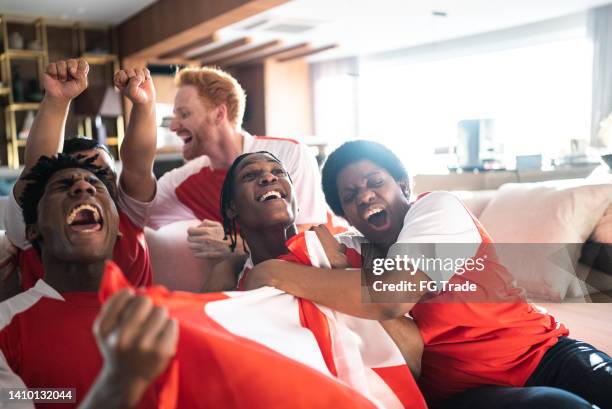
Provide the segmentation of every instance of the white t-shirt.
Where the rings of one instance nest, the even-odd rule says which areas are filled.
[[[403,226],[396,242],[389,250],[387,257],[406,256],[417,258],[422,255],[430,258],[449,259],[469,258],[475,255],[482,241],[480,232],[472,216],[459,199],[454,195],[447,192],[440,191],[427,194],[413,203],[405,216]],[[343,233],[335,237],[349,248],[361,254],[361,244],[368,243],[367,239],[359,234],[351,233]],[[433,280],[449,280],[454,272],[446,270],[422,270]]]
[[[146,225],[156,229],[162,226],[179,221],[196,219],[201,220],[205,219],[221,221],[220,206],[220,194],[223,181],[227,170],[221,169],[215,170],[211,168],[210,159],[206,156],[201,156],[165,174],[158,180],[156,197],[152,206],[148,210]],[[243,153],[262,151],[267,151],[278,157],[289,174],[296,191],[299,211],[296,224],[318,224],[327,222],[327,209],[321,186],[319,170],[315,158],[305,145],[290,139],[253,136],[243,131],[244,140]]]

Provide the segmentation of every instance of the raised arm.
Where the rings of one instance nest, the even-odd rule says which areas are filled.
[[[63,144],[65,123],[71,100],[75,98],[87,88],[87,75],[90,68],[84,59],[70,59],[65,61],[58,61],[48,65],[43,74],[43,86],[45,90],[45,95],[30,130],[26,144],[24,169],[21,175],[25,175],[42,155],[51,156],[61,151]],[[12,190],[18,200],[26,183],[20,178]]]
[[[149,69],[137,69],[121,70],[115,73],[114,80],[115,84],[121,91],[133,104],[126,132],[126,136],[121,145],[120,154],[122,162],[122,170],[119,183],[126,194],[134,199],[143,202],[149,202],[154,198],[156,190],[156,181],[153,171],[153,163],[155,156],[157,140],[156,135],[156,128],[155,101],[156,95]]]

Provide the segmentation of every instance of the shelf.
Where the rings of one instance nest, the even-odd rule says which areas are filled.
[[[107,137],[106,140],[106,145],[111,146],[117,146],[118,144],[118,138],[116,137]]]
[[[90,64],[102,64],[113,63],[118,62],[118,56],[114,54],[82,54],[81,57]]]
[[[26,145],[27,140],[25,139],[17,139],[16,141],[16,145],[19,147],[25,147]]]
[[[5,106],[5,110],[10,112],[21,111],[38,110],[40,106],[40,103],[34,103],[28,102],[30,103],[16,103]]]
[[[47,55],[44,51],[40,50],[30,50],[12,49],[8,49],[10,50],[4,52],[4,53],[0,54],[0,58],[19,59],[34,59],[43,58]]]
[[[9,87],[0,87],[0,96],[8,95],[11,91]]]

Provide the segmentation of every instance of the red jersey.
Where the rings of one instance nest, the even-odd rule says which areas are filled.
[[[101,304],[96,292],[76,292],[58,293],[43,281],[39,281],[36,286],[4,302],[0,308],[0,349],[4,355],[9,366],[23,381],[28,388],[76,388],[76,403],[43,404],[44,408],[76,408],[95,380],[102,366],[102,358],[98,350],[92,331],[93,322],[100,309]],[[152,408],[156,406],[157,397],[150,391],[145,394],[141,408]]]
[[[517,296],[509,302],[483,303],[472,302],[474,295],[461,292],[442,292],[425,302],[419,302],[412,309],[410,313],[418,326],[425,345],[422,361],[422,369],[419,385],[429,401],[442,400],[467,389],[486,385],[523,386],[537,366],[545,352],[557,342],[558,338],[570,332],[549,314]],[[451,275],[450,282],[459,284],[468,280],[478,285],[478,291],[496,291],[500,289],[511,295],[513,289],[512,280],[505,268],[496,262],[491,239],[478,220],[471,215],[457,197],[445,192],[435,192],[421,197],[413,203],[406,215],[397,243],[480,243],[473,257],[486,259],[484,271]],[[348,246],[347,257],[354,267],[361,267],[360,244],[366,242],[364,237],[343,235],[337,238]]]

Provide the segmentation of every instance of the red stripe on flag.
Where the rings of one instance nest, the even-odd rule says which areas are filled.
[[[397,366],[376,368],[372,368],[393,391],[405,408],[416,409],[426,409],[427,405],[407,365],[401,365]]]

